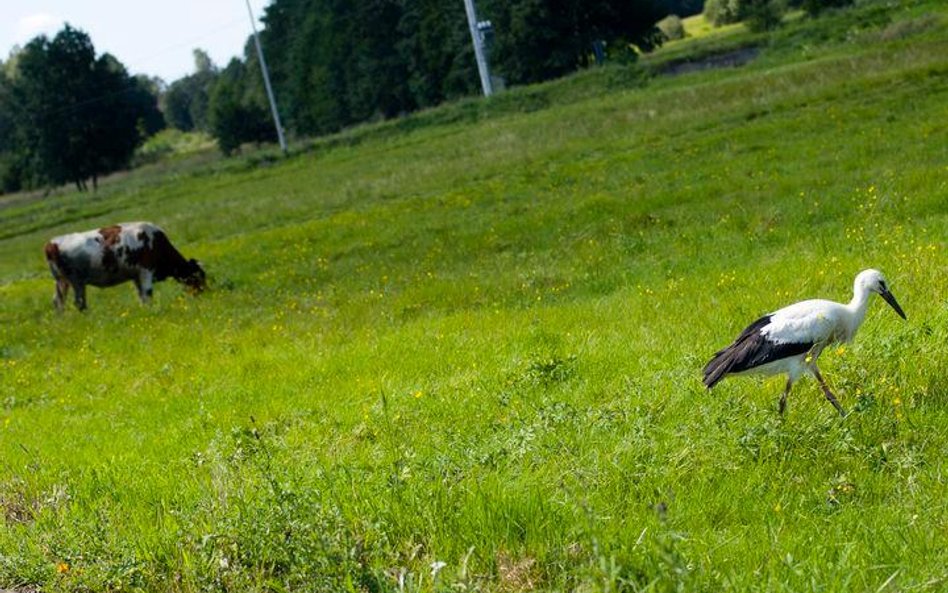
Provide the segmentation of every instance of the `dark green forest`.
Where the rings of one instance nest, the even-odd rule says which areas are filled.
[[[26,188],[73,183],[81,190],[85,190],[89,181],[95,187],[100,176],[127,166],[140,141],[164,127],[166,122],[157,107],[157,87],[145,77],[132,77],[116,58],[108,54],[97,56],[89,35],[67,26],[52,39],[41,36],[30,42],[0,69],[0,183],[4,193]]]
[[[334,132],[355,123],[393,117],[478,92],[479,83],[464,6],[460,0],[362,0],[357,2],[333,0],[276,0],[265,10],[261,39],[281,112],[291,133],[301,137]],[[590,65],[595,41],[604,41],[613,60],[634,60],[633,45],[649,49],[658,43],[656,23],[667,11],[667,6],[656,0],[586,2],[579,0],[482,0],[479,5],[480,17],[491,21],[495,32],[490,41],[491,70],[508,85],[521,85],[552,79]],[[243,60],[235,59],[219,72],[215,83],[209,84],[206,70],[199,63],[196,74],[170,86],[169,104],[198,106],[190,111],[207,113],[207,118],[193,118],[181,129],[202,128],[213,133],[227,153],[242,142],[273,139],[257,55],[249,39]]]
[[[202,50],[194,50],[195,72],[171,83],[131,75],[115,56],[97,55],[88,34],[68,26],[51,39],[41,36],[12,53],[0,69],[0,192],[10,192],[73,183],[81,190],[95,186],[102,175],[129,167],[137,147],[164,126],[213,135],[223,153],[232,154],[244,143],[274,141],[275,135],[253,38],[248,37],[242,56],[219,68]],[[298,138],[332,133],[358,123],[391,118],[479,92],[479,82],[463,0],[273,0],[262,17],[260,38],[269,67],[278,105],[289,135]],[[687,15],[712,8],[716,0],[639,0],[479,0],[479,19],[492,23],[488,46],[492,75],[504,86],[524,85],[553,79],[595,64],[594,46],[602,48],[598,60],[628,64],[663,41],[656,23],[667,14]],[[769,27],[780,23],[770,17],[780,0],[734,0],[748,19],[764,13]],[[841,0],[806,0],[815,6],[839,4]]]

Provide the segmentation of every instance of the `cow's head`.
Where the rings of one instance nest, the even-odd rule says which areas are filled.
[[[181,282],[188,288],[189,292],[196,293],[202,292],[206,287],[206,273],[196,260],[193,258],[187,261],[183,269],[177,279]]]

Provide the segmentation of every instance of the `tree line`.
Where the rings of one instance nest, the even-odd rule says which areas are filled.
[[[0,66],[0,190],[6,192],[73,182],[81,191],[107,173],[127,167],[137,146],[166,125],[184,131],[198,130],[211,134],[226,155],[244,143],[276,140],[253,40],[248,38],[243,55],[219,69],[204,52],[195,49],[195,72],[167,85],[156,79],[132,75],[110,54],[97,56],[89,35],[67,26],[53,38],[37,37]],[[479,92],[479,82],[463,0],[273,0],[263,15],[262,43],[285,125],[293,136],[309,136],[330,133],[357,123],[393,117]],[[479,16],[493,24],[489,42],[491,70],[509,86],[549,80],[590,65],[595,60],[627,61],[663,42],[656,22],[668,14],[689,15],[704,9],[711,20],[723,22],[767,13],[771,6],[802,5],[814,14],[824,7],[845,4],[852,0],[705,0],[617,0],[478,0]]]
[[[742,22],[752,31],[758,32],[776,28],[782,23],[784,15],[791,8],[804,10],[809,16],[814,17],[829,9],[848,7],[853,4],[854,0],[705,0],[702,11],[705,19],[716,27],[731,23]]]
[[[329,133],[356,123],[393,117],[478,92],[479,82],[463,0],[275,0],[265,9],[261,39],[281,113],[290,132],[301,137]],[[648,50],[661,41],[655,23],[673,7],[680,7],[693,0],[478,0],[479,15],[493,24],[490,52],[491,70],[510,86],[549,80],[589,65],[594,56],[593,42],[601,42],[612,59],[634,60],[633,45]],[[244,142],[272,139],[273,132],[256,53],[249,39],[242,59],[233,59],[210,84],[207,71],[199,66],[196,73],[171,85],[166,105],[175,105],[183,116],[168,122],[175,127],[204,129],[213,134],[226,154]],[[186,112],[206,113],[206,118],[187,118]]]
[[[34,39],[0,68],[0,187],[4,192],[73,182],[80,190],[85,190],[89,182],[95,187],[100,176],[126,166],[140,141],[165,126],[164,119],[157,106],[157,90],[155,82],[143,77],[132,77],[116,58],[108,54],[97,56],[88,34],[67,26],[52,39],[42,36]]]
[[[285,126],[297,137],[331,133],[356,123],[388,118],[479,92],[479,82],[463,0],[274,0],[265,10],[261,40]],[[595,58],[594,44],[604,51],[606,59],[614,62],[633,61],[639,52],[653,49],[667,37],[656,25],[666,15],[688,16],[703,11],[717,24],[746,19],[751,29],[776,27],[786,6],[803,6],[812,16],[826,8],[849,4],[853,0],[477,0],[479,17],[491,21],[490,69],[509,86],[546,81],[588,66]],[[169,125],[183,130],[200,129],[212,134],[226,155],[243,143],[275,140],[256,51],[249,38],[243,55],[218,72],[202,55],[197,55],[195,73],[170,85],[165,102]],[[727,2],[728,18],[717,18],[716,7]],[[171,116],[173,108],[182,116]]]
[[[195,72],[168,85],[131,74],[111,54],[97,56],[90,37],[68,25],[52,39],[42,36],[34,39],[0,68],[0,188],[6,192],[72,182],[81,190],[107,172],[127,167],[136,146],[165,125],[185,131],[198,130],[213,134],[225,155],[247,142],[271,141],[275,135],[251,37],[242,55],[219,69],[203,51],[195,50]],[[299,136],[326,134],[359,122],[392,117],[477,92],[479,84],[463,0],[275,0],[266,8],[261,35],[280,109],[290,133]],[[648,49],[660,41],[654,23],[674,6],[697,0],[478,0],[481,17],[494,23],[490,57],[493,71],[512,86],[550,79],[589,65],[596,41],[615,59],[633,59],[632,44]]]

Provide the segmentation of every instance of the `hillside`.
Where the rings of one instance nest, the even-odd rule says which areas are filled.
[[[934,1],[868,2],[817,21],[799,20],[772,36],[712,36],[646,59],[648,68],[754,45],[761,53],[745,66],[642,79],[636,70],[604,69],[483,102],[471,100],[316,142],[285,161],[265,155],[189,167],[153,168],[107,183],[99,193],[5,198],[0,211],[0,586],[19,591],[448,591],[941,591],[948,587],[948,125],[948,6]],[[884,271],[908,316],[904,323],[877,298],[855,343],[824,352],[820,367],[851,414],[841,420],[810,379],[797,384],[783,419],[775,409],[785,379],[729,378],[709,394],[700,383],[702,364],[758,315],[810,296],[848,301],[855,273],[870,266]],[[90,311],[55,314],[42,245],[53,235],[128,220],[155,220],[187,256],[202,260],[211,290],[192,298],[171,280],[157,286],[152,306],[139,306],[132,285],[88,292]]]

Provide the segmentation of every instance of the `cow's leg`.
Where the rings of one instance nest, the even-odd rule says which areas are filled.
[[[152,271],[143,269],[135,281],[135,285],[138,290],[140,301],[144,304],[148,304],[151,300],[153,292],[153,275]]]
[[[74,297],[75,304],[79,311],[84,311],[87,307],[85,292],[85,284],[77,283],[73,286],[75,294]]]
[[[55,295],[53,301],[54,306],[57,312],[61,313],[64,311],[65,301],[69,288],[69,283],[66,279],[57,277],[55,280],[56,284]]]

